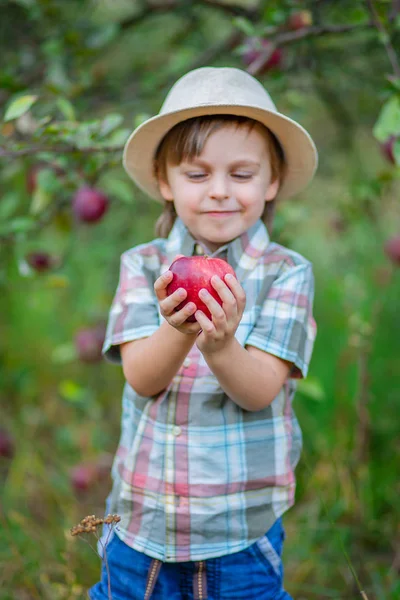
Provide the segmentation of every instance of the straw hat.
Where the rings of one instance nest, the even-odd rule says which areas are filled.
[[[152,198],[161,201],[163,200],[153,173],[153,161],[157,147],[167,132],[176,124],[190,118],[198,116],[224,114],[238,115],[251,118],[262,123],[274,133],[283,148],[287,170],[278,194],[278,198],[287,198],[301,191],[312,179],[317,166],[317,153],[314,142],[306,130],[295,121],[278,112],[271,98],[260,82],[246,72],[236,68],[224,67],[202,67],[189,72],[179,79],[170,90],[161,108],[159,114],[147,120],[134,130],[126,143],[123,155],[123,165],[128,174],[138,186]]]

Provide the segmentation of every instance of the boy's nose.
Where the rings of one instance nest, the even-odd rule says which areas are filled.
[[[225,176],[215,176],[210,179],[209,190],[209,194],[210,198],[219,200],[228,198],[230,196],[229,183]]]

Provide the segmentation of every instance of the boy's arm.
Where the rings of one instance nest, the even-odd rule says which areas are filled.
[[[193,345],[200,330],[198,322],[188,322],[187,320],[196,310],[196,305],[190,302],[178,311],[174,309],[186,298],[187,292],[180,288],[168,297],[166,289],[173,277],[172,273],[168,270],[155,281],[154,289],[159,305],[161,314],[166,320],[151,336],[121,345],[121,354],[125,378],[134,390],[142,396],[149,397],[155,396],[167,387],[181,366],[186,356]]]
[[[231,399],[242,408],[249,411],[258,411],[269,405],[279,392],[288,376],[291,368],[291,363],[253,347],[243,348],[236,338],[232,338],[231,342],[218,352],[207,353],[203,352],[204,358],[218,380],[222,388]]]
[[[222,306],[204,289],[199,292],[199,296],[211,312],[212,320],[208,319],[202,311],[196,311],[195,316],[202,329],[202,333],[197,338],[196,343],[210,368],[229,397],[243,409],[253,411],[260,410],[269,405],[279,392],[290,373],[301,367],[301,373],[305,375],[307,371],[307,360],[302,359],[309,354],[312,324],[309,313],[311,305],[308,291],[312,279],[309,275],[309,267],[302,267],[291,271],[290,278],[287,274],[275,282],[275,303],[280,300],[271,316],[267,313],[267,322],[272,319],[275,325],[274,334],[279,342],[279,334],[282,339],[280,346],[281,357],[275,355],[276,343],[269,353],[269,346],[257,348],[259,343],[258,335],[268,339],[262,326],[258,334],[250,335],[245,349],[234,336],[242,317],[246,301],[244,290],[236,279],[227,275],[223,281],[215,275],[210,281],[222,300]],[[292,310],[289,314],[291,321],[287,322],[287,306],[289,302]],[[311,332],[306,335],[303,330],[303,321]],[[295,320],[294,314],[298,316],[299,321]],[[280,313],[275,309],[282,308]],[[308,344],[304,350],[305,341]]]
[[[291,369],[291,363],[253,347],[246,349],[235,339],[235,333],[242,317],[246,301],[244,290],[234,276],[227,275],[223,281],[215,275],[210,281],[222,300],[222,306],[203,288],[198,295],[207,306],[212,316],[212,320],[208,319],[201,310],[194,313],[202,331],[196,342],[206,361],[211,370],[217,378],[222,388],[231,399],[243,409],[251,411],[261,410],[270,404],[280,391]]]
[[[197,334],[187,335],[172,327],[165,321],[156,332],[147,338],[125,343],[120,345],[124,376],[132,388],[140,395],[146,397],[151,397],[156,395],[167,387],[176,374],[194,343]]]

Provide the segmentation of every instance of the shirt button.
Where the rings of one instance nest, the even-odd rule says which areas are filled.
[[[172,431],[175,436],[179,436],[182,432],[182,430],[180,426],[174,426]]]
[[[195,247],[195,254],[198,255],[203,255],[205,254],[204,250],[200,244],[196,244]]]
[[[183,364],[184,367],[189,367],[191,364],[191,359],[187,357],[184,361]]]

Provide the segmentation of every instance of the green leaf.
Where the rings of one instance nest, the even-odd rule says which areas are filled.
[[[119,114],[110,114],[102,120],[100,127],[99,136],[102,137],[106,136],[120,126],[123,121],[123,117]]]
[[[129,129],[125,128],[123,129],[119,129],[113,132],[110,137],[106,140],[104,142],[102,145],[107,146],[116,146],[116,147],[124,145],[128,138],[131,132]]]
[[[19,233],[23,233],[31,230],[35,228],[35,222],[31,219],[27,217],[17,217],[11,221],[0,228],[0,234]]]
[[[134,191],[132,186],[129,182],[118,179],[114,179],[105,177],[101,185],[102,189],[110,196],[115,196],[119,200],[127,204],[132,204],[134,197]]]
[[[400,96],[394,94],[383,106],[373,130],[373,134],[378,141],[383,142],[387,140],[392,135],[400,135]]]
[[[31,107],[37,100],[39,96],[31,95],[24,95],[26,96],[21,96],[16,99],[12,100],[7,109],[4,118],[5,122],[15,119],[21,116],[28,111]]]
[[[84,388],[72,380],[62,380],[59,386],[59,392],[62,397],[66,400],[73,403],[78,403],[82,402],[85,396],[86,392],[85,388]]]
[[[51,195],[46,190],[41,187],[37,186],[34,190],[30,207],[30,214],[35,215],[35,216],[39,214],[50,204],[51,200]]]
[[[309,398],[317,402],[323,402],[326,398],[325,392],[320,381],[316,378],[309,377],[304,380],[300,380],[298,383],[297,389],[300,393]]]
[[[34,6],[35,2],[35,0],[13,0],[18,4],[25,7],[26,8],[31,8]]]
[[[37,178],[37,185],[42,188],[46,191],[50,193],[57,191],[60,187],[60,183],[56,172],[51,168],[43,168],[38,171]]]
[[[19,199],[15,192],[9,192],[4,194],[0,201],[0,220],[4,221],[10,218],[15,211],[18,205]]]
[[[59,99],[58,97],[56,104],[58,108],[60,111],[68,121],[72,121],[75,122],[76,120],[75,112],[74,108],[72,104],[68,99],[64,97],[60,97]]]
[[[246,35],[249,36],[254,36],[255,34],[255,30],[254,26],[250,21],[243,17],[235,17],[235,18],[232,19],[232,25],[241,31]]]
[[[139,113],[137,114],[136,114],[133,120],[133,124],[134,130],[151,117],[151,115],[147,113]]]
[[[111,23],[107,25],[104,25],[96,31],[86,39],[86,44],[88,48],[99,49],[108,44],[118,35],[119,29],[116,23]]]

